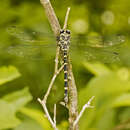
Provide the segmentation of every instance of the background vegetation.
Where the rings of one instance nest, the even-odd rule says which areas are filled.
[[[115,47],[113,51],[117,51],[117,55],[113,60],[113,55],[111,52],[114,48],[109,48],[108,53],[100,53],[97,59],[92,62],[89,62],[89,55],[87,60],[82,60],[79,52],[73,54],[72,59],[73,69],[78,90],[79,110],[80,111],[83,105],[88,101],[91,96],[96,96],[92,104],[96,107],[93,109],[87,109],[79,122],[80,130],[130,130],[130,40],[129,36],[130,24],[130,0],[63,0],[65,1],[57,0],[51,0],[52,4],[59,19],[61,25],[63,25],[65,13],[69,5],[71,9],[68,28],[72,31],[72,33],[78,36],[85,35],[108,35],[123,34],[125,37],[125,43]],[[18,38],[21,36],[16,35],[16,37],[9,34],[7,30],[10,25],[21,25],[25,31],[29,31],[27,34],[32,31],[42,32],[48,34],[47,36],[52,34],[52,32],[46,17],[42,6],[38,0],[1,0],[0,3],[1,7],[0,8],[0,130],[52,130],[48,121],[44,114],[40,105],[37,101],[38,97],[43,97],[48,87],[49,82],[53,73],[54,65],[54,57],[55,51],[46,48],[42,53],[43,61],[29,60],[30,54],[27,53],[27,57],[17,57],[17,53],[14,55],[9,54],[7,48],[14,45],[26,43]],[[48,99],[48,109],[53,116],[53,108],[54,103],[57,103],[57,125],[60,130],[66,130],[68,126],[67,120],[68,116],[67,110],[58,103],[63,99],[63,74],[59,75]],[[47,41],[53,44],[53,41],[48,38]],[[97,55],[94,50],[94,56],[98,56]],[[104,63],[104,57],[107,56]],[[27,51],[24,47],[24,51]]]

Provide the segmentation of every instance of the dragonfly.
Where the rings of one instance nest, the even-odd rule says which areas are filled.
[[[77,60],[77,59],[82,60],[93,61],[97,61],[105,63],[111,63],[115,62],[120,61],[120,56],[119,58],[120,52],[119,54],[119,49],[123,44],[125,41],[126,40],[125,35],[111,35],[91,36],[79,35],[77,36],[71,35],[70,44],[70,51],[69,51],[72,58],[72,59]],[[24,59],[35,61],[41,61],[50,60],[49,56],[50,57],[51,57],[55,55],[55,51],[57,44],[56,45],[57,38],[49,33],[46,33],[33,31],[29,29],[24,30],[23,28],[15,26],[12,26],[7,28],[7,32],[11,35],[17,37],[15,38],[20,39],[20,43],[18,44],[14,44],[10,46],[6,49],[6,52],[11,55],[15,55],[17,57]]]
[[[61,29],[60,34],[58,40],[59,38],[58,43],[58,45],[60,49],[60,51],[63,57],[63,62],[64,60],[63,64],[64,62],[64,90],[65,88],[64,95],[64,101],[66,106],[68,102],[68,56],[70,44],[70,31],[68,30],[64,30],[66,29],[62,30]]]
[[[29,59],[37,61],[39,60],[43,61],[45,59],[49,59],[47,57],[45,58],[46,53],[50,53],[55,52],[54,49],[56,49],[56,45],[60,47],[60,52],[64,66],[64,93],[64,101],[66,106],[68,103],[68,62],[69,51],[73,52],[73,50],[76,50],[74,54],[76,57],[78,61],[82,55],[83,56],[89,61],[90,60],[96,60],[109,61],[114,59],[115,60],[119,60],[117,49],[121,46],[124,41],[125,43],[125,39],[124,35],[117,35],[104,37],[102,36],[93,36],[89,37],[83,36],[73,37],[72,35],[72,38],[69,30],[61,30],[58,37],[56,38],[52,36],[45,34],[44,35],[40,33],[35,31],[31,32],[29,31],[25,32],[15,26],[11,27],[6,30],[12,35],[16,37],[22,41],[27,42],[23,44],[13,45],[7,48],[7,52],[10,54],[13,54],[20,57]],[[57,44],[52,44],[53,41],[57,41]],[[51,42],[51,44],[50,44],[47,42]]]

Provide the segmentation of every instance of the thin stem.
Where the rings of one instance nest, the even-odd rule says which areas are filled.
[[[56,126],[55,122],[53,122],[53,120],[51,118],[46,106],[46,103],[39,98],[38,99],[39,103],[41,104],[48,119],[50,123],[54,129],[54,130],[58,130],[58,128]]]
[[[73,128],[73,124],[76,119],[78,115],[78,109],[77,105],[78,103],[77,94],[77,90],[73,74],[72,70],[72,66],[73,65],[69,64],[69,70],[68,68],[69,72],[69,76],[71,77],[69,81],[69,110],[68,108],[69,112],[69,130],[78,130],[79,129],[78,126],[78,122],[76,125],[74,129]],[[69,61],[70,63],[70,60]]]
[[[60,25],[55,13],[53,8],[52,7],[52,6],[49,0],[40,0],[40,1],[43,6],[45,10],[46,15],[50,24],[53,31],[56,37],[57,36],[58,36],[60,29]]]
[[[54,73],[56,73],[58,69],[58,67],[59,59],[58,61],[59,55],[59,47],[57,45],[56,51],[55,64],[55,68]]]
[[[95,96],[91,97],[87,103],[82,107],[82,109],[79,114],[75,121],[74,121],[73,125],[74,129],[76,125],[79,121],[79,120],[82,116],[86,108],[93,108],[95,106],[90,106],[91,103],[94,98],[94,97]]]
[[[63,69],[64,65],[62,65],[56,73],[55,72],[52,78],[47,91],[44,97],[43,101],[46,103],[48,97],[50,93],[52,87],[57,76],[61,71]]]
[[[65,30],[67,27],[68,19],[70,11],[70,7],[68,7],[65,18],[63,29]]]
[[[53,118],[55,125],[56,123],[56,104],[54,104],[54,118]]]

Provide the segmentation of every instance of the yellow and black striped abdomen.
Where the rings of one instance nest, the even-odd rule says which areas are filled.
[[[66,105],[68,102],[68,61],[67,56],[68,58],[67,53],[67,52],[68,51],[64,50],[64,54],[63,57],[64,55],[63,61],[64,59],[64,99]]]

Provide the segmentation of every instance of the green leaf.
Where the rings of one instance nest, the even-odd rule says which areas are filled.
[[[115,110],[111,109],[108,109],[103,115],[100,119],[96,125],[96,128],[98,128],[98,130],[110,130],[114,127],[115,123],[115,118],[116,114]]]
[[[16,118],[15,113],[15,112],[12,105],[7,102],[3,100],[0,100],[0,128],[1,130],[9,128],[13,128],[20,124],[20,120]]]
[[[118,97],[113,101],[112,106],[115,107],[121,107],[130,106],[130,93],[126,93],[124,94],[123,94]]]
[[[53,130],[50,125],[50,124],[48,120],[43,113],[43,112],[40,111],[35,109],[25,107],[23,108],[19,111],[26,115],[37,121],[43,128],[43,129],[48,130]]]
[[[112,72],[104,75],[100,75],[96,77],[91,80],[90,81],[86,87],[81,90],[80,89],[79,96],[79,111],[85,103],[93,96],[95,96],[95,98],[93,102],[92,100],[92,105],[96,108],[94,109],[87,109],[85,113],[83,115],[80,121],[80,124],[82,129],[86,129],[90,127],[94,127],[95,128],[98,124],[102,118],[105,113],[110,109],[113,102],[117,97],[123,94],[128,92],[130,89],[130,81],[125,79],[125,80],[120,77],[118,73],[114,72]],[[124,105],[128,105],[128,99],[125,103],[124,101],[126,98],[130,98],[129,97],[128,95],[121,98],[124,103]],[[85,124],[83,123],[86,121],[87,121]],[[121,103],[120,105],[122,105]]]
[[[84,65],[87,69],[95,75],[100,76],[98,75],[103,75],[111,72],[112,71],[103,64],[99,63],[93,63],[85,62]]]
[[[13,80],[21,76],[20,75],[20,74],[16,68],[12,66],[7,66],[9,67],[1,67],[0,70],[0,85],[1,85],[5,83]]]
[[[23,90],[20,90],[7,95],[2,98],[2,100],[0,100],[0,129],[10,128],[17,127],[15,126],[19,125],[20,121],[15,117],[15,113],[21,108],[25,105],[32,100],[32,97],[30,93],[29,92],[28,88],[24,88]]]
[[[15,128],[13,129],[16,130],[50,130],[48,129],[44,129],[34,120],[30,118],[26,117],[24,117],[24,119],[20,125],[19,125]]]
[[[90,81],[86,87],[82,89],[79,93],[79,104],[81,105],[80,108],[86,103],[89,99],[90,98],[94,95],[96,100],[100,98],[100,100],[105,100],[110,97],[111,98],[118,96],[122,93],[126,92],[130,90],[130,81],[120,79],[120,78],[114,71],[113,73],[109,73],[105,75],[103,75],[96,77],[91,80]],[[101,105],[101,102],[100,103]]]
[[[32,100],[32,97],[27,87],[23,89],[12,93],[7,95],[2,98],[7,101],[14,106],[14,110],[17,111],[18,110]]]

